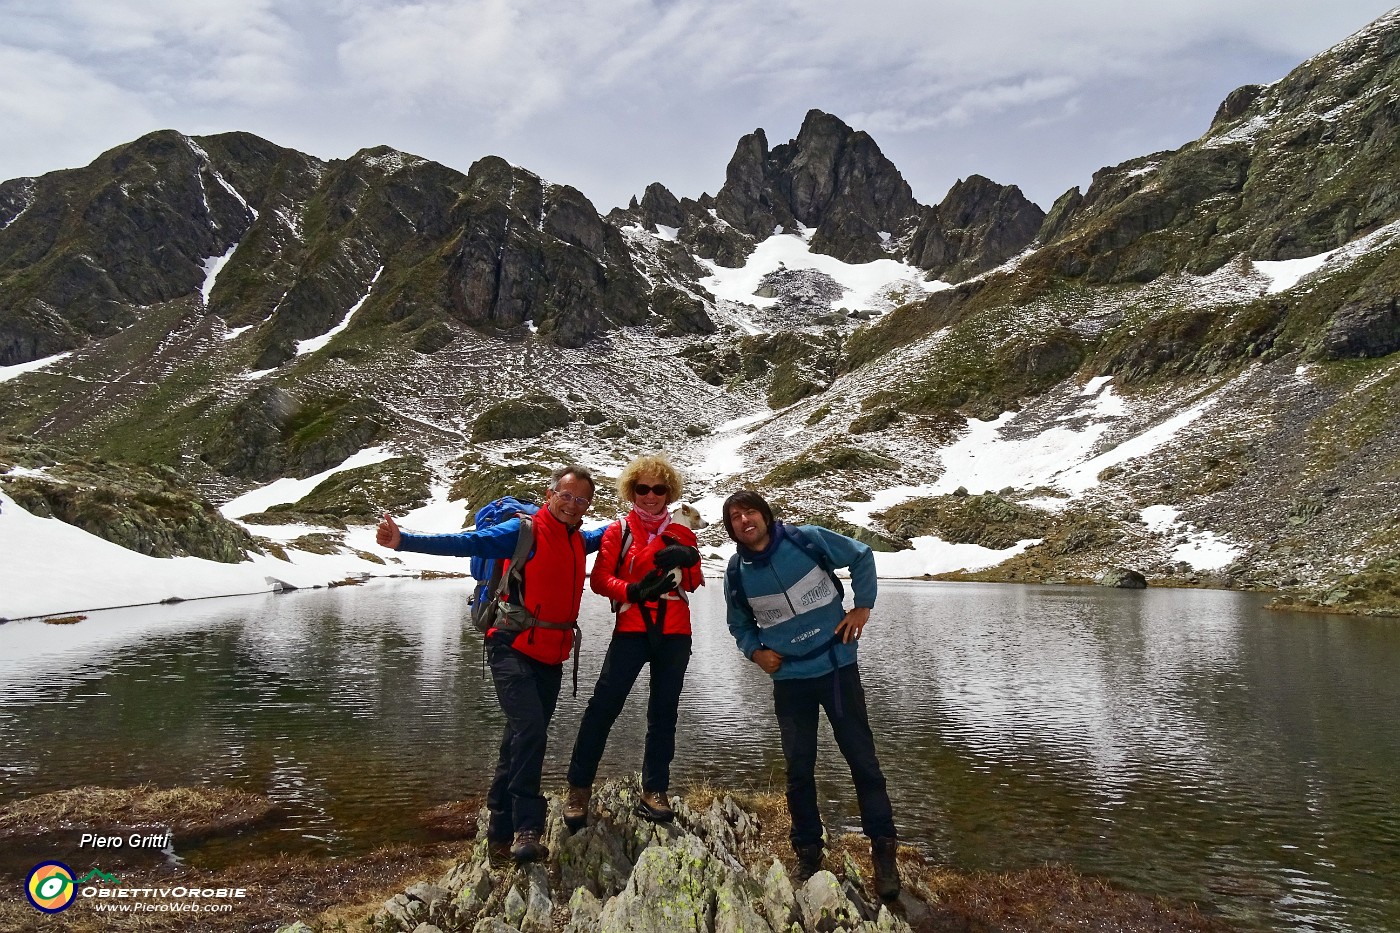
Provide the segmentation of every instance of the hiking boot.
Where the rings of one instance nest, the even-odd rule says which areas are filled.
[[[871,840],[871,854],[874,871],[874,881],[876,892],[882,900],[891,901],[899,896],[901,885],[897,863],[897,854],[898,842],[896,837],[885,837]]]
[[[794,845],[794,851],[797,857],[797,863],[794,880],[798,884],[803,884],[817,872],[821,870],[824,856],[824,848],[821,842],[808,845]]]
[[[587,823],[587,811],[591,798],[591,787],[587,786],[581,787],[570,784],[563,809],[563,817],[565,825],[571,832],[575,832],[583,828]]]
[[[637,814],[654,822],[670,822],[675,816],[665,792],[648,791],[643,793],[636,807]]]
[[[541,840],[541,833],[537,830],[521,830],[516,833],[510,852],[516,863],[521,864],[545,860],[548,856],[548,850]]]
[[[511,843],[509,839],[502,840],[488,839],[487,844],[487,850],[488,862],[491,868],[499,869],[508,866],[512,861]]]

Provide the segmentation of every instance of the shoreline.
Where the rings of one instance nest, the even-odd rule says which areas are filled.
[[[675,826],[646,823],[629,814],[636,793],[635,777],[602,782],[588,829],[571,835],[562,826],[559,798],[551,795],[550,844],[555,855],[543,876],[537,869],[486,865],[479,797],[444,805],[418,815],[425,825],[435,820],[443,841],[378,848],[348,856],[262,856],[208,870],[177,860],[125,869],[111,858],[103,866],[131,892],[168,890],[177,885],[247,891],[247,897],[228,913],[199,918],[201,930],[289,929],[296,922],[317,933],[348,933],[353,930],[413,930],[430,908],[442,931],[472,930],[477,920],[510,910],[505,890],[542,883],[556,894],[545,930],[562,930],[587,912],[573,886],[590,891],[594,914],[608,915],[604,903],[630,901],[632,911],[655,911],[685,890],[684,880],[659,875],[646,894],[633,892],[634,879],[616,878],[591,858],[604,849],[625,864],[625,874],[640,874],[652,847],[706,857],[699,840],[728,864],[749,866],[740,884],[759,884],[771,902],[775,873],[790,877],[795,865],[787,840],[787,810],[781,794],[699,786],[672,795],[679,814]],[[881,914],[881,931],[989,930],[1065,933],[1086,928],[1109,928],[1127,933],[1225,933],[1236,930],[1218,911],[1204,912],[1196,905],[1128,890],[1060,864],[1000,871],[966,871],[933,862],[918,845],[901,844],[899,860],[906,892],[885,907],[868,894],[869,862],[865,837],[849,834],[831,840],[824,871],[806,885],[778,880],[777,888],[797,897],[793,915],[808,929],[801,898],[827,873],[838,897],[868,915]],[[90,896],[56,918],[58,928],[84,933],[110,929],[187,930],[188,919],[174,913],[122,918],[99,912]],[[27,929],[36,915],[23,900],[0,903],[0,929]],[[49,810],[60,798],[127,793],[99,788],[79,788],[29,800],[29,813]],[[146,798],[193,801],[200,789],[143,789]],[[224,820],[208,831],[217,834],[244,830],[253,823]],[[469,884],[497,894],[463,907]],[[175,807],[158,815],[165,821],[199,827]],[[455,897],[449,910],[431,892],[441,889]],[[247,809],[248,795],[225,798]],[[72,821],[60,833],[82,828]]]
[[[14,622],[50,620],[61,617],[126,609],[178,605],[183,603],[284,594],[300,591],[316,591],[381,581],[410,580],[425,582],[446,579],[471,579],[469,574],[424,570],[415,573],[373,574],[302,586],[279,585],[263,590],[215,594],[186,598],[175,597],[152,601],[105,606],[73,608],[13,617],[0,616],[0,625]],[[1327,607],[1301,602],[1278,589],[1230,587],[1187,583],[1150,582],[1144,589],[1186,589],[1251,594],[1273,599],[1262,608],[1274,611],[1295,611],[1318,615],[1333,615],[1357,618],[1400,619],[1400,609]],[[880,581],[911,583],[941,583],[1024,586],[1072,587],[1101,587],[1095,581],[1087,579],[1071,579],[1052,581],[970,579],[956,572],[940,574],[926,574],[910,577],[877,577]],[[705,579],[722,580],[723,574],[706,575]]]

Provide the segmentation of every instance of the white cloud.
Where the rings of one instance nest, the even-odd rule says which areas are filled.
[[[140,98],[92,71],[55,53],[0,46],[0,138],[5,139],[6,157],[36,168],[15,174],[37,174],[40,170],[56,169],[89,160],[104,148],[148,132],[156,120]],[[57,163],[52,162],[56,153],[64,153],[75,141],[73,136],[80,131],[82,156],[70,159],[59,154]]]
[[[277,13],[275,0],[241,0],[237,4],[218,0],[61,0],[30,16],[27,21],[30,49],[52,53],[100,74],[109,82],[157,101],[168,98],[189,103],[267,104],[287,97],[295,90],[297,35]]]
[[[925,201],[937,201],[953,179],[974,171],[1021,185],[1044,201],[1108,163],[1184,142],[1203,131],[1220,99],[1238,83],[1269,80],[1386,11],[1387,0],[1342,0],[1325,5],[1297,0],[1183,0],[1169,4],[1123,4],[1092,0],[983,0],[596,0],[240,0],[56,0],[5,13],[4,40],[15,54],[45,55],[54,68],[0,90],[0,113],[9,113],[8,140],[63,123],[71,140],[55,141],[47,164],[32,164],[38,149],[0,151],[0,178],[59,166],[71,151],[95,152],[114,118],[84,119],[108,107],[151,118],[126,138],[167,125],[191,132],[243,128],[320,155],[345,155],[361,146],[389,143],[459,167],[493,153],[563,180],[588,179],[585,193],[602,205],[617,204],[658,178],[683,195],[713,188],[737,135],[762,125],[776,144],[815,106],[873,133]],[[20,90],[50,80],[53,86],[36,88],[54,116],[39,111]]]

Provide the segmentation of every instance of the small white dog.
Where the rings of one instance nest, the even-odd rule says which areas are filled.
[[[679,501],[671,508],[670,517],[672,522],[689,527],[693,532],[708,527],[709,523],[703,519],[696,508],[684,501]]]

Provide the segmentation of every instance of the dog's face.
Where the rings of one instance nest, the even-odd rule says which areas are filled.
[[[685,526],[695,531],[708,527],[709,523],[705,521],[694,507],[684,501],[680,501],[673,506],[670,513],[671,521]]]

